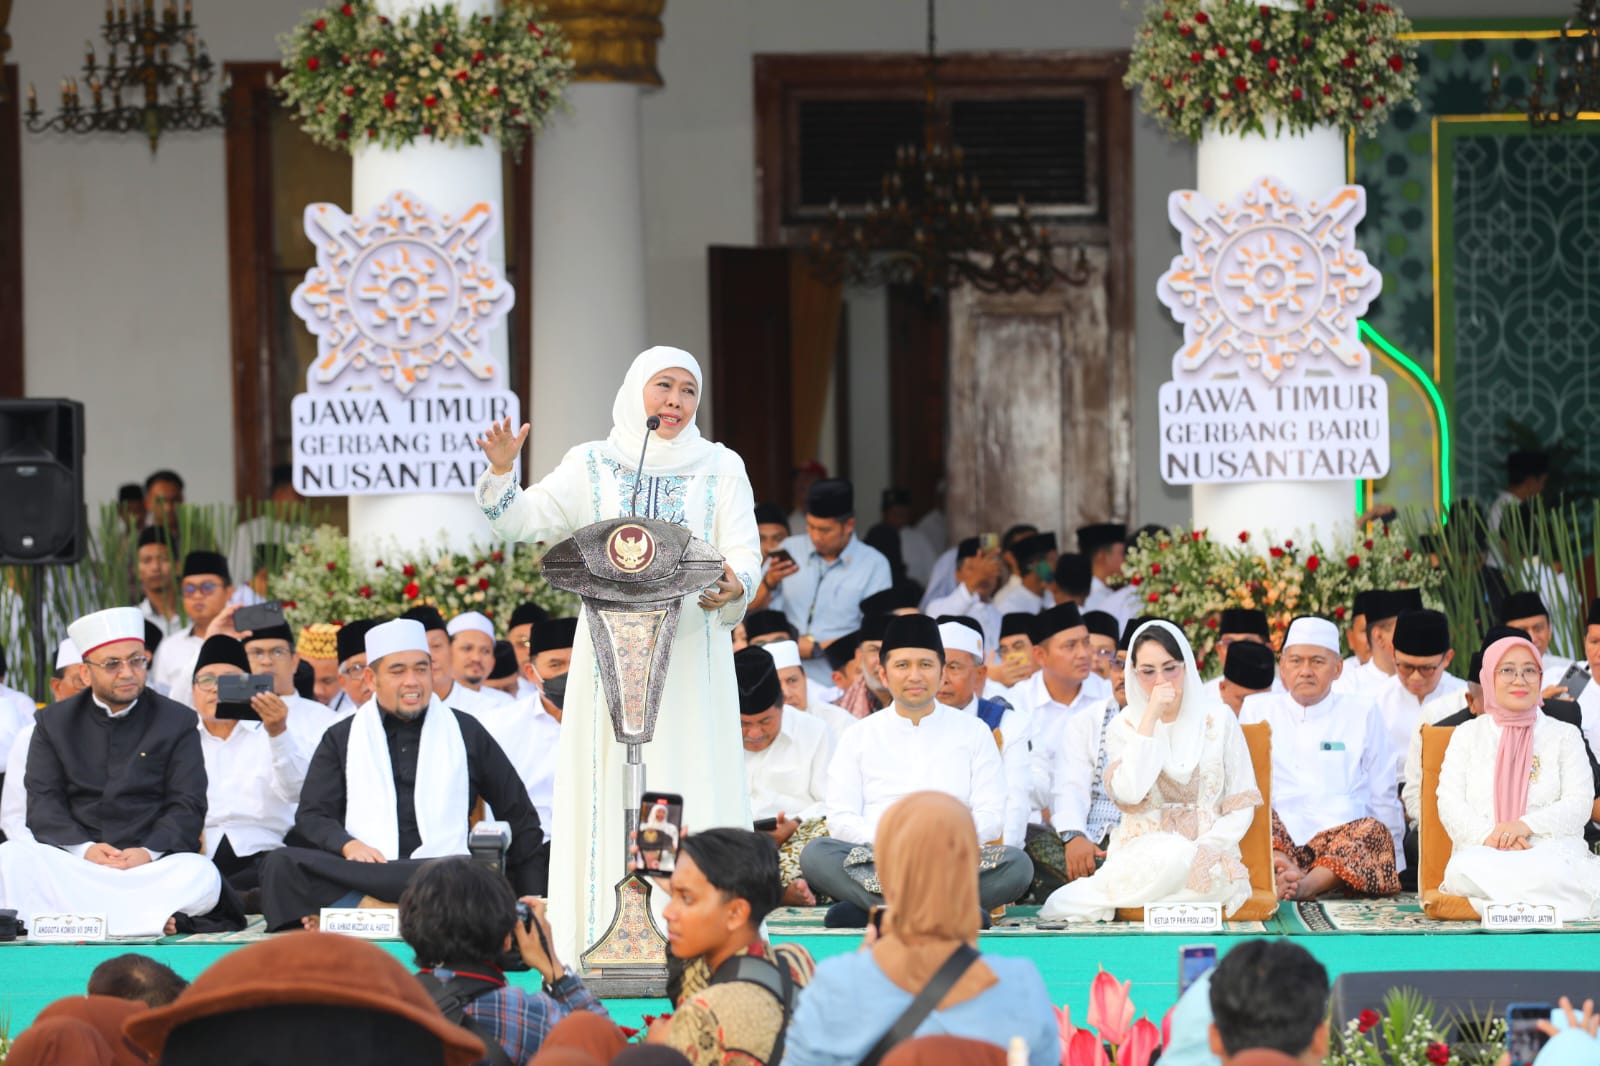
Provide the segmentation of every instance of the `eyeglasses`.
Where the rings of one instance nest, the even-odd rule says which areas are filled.
[[[1093,654],[1096,659],[1107,661],[1114,659],[1117,653],[1114,649],[1102,649],[1094,649]]]
[[[525,649],[529,649],[531,646],[531,638],[525,638],[523,639],[512,642],[515,646]]]
[[[215,675],[206,674],[195,676],[193,680],[193,688],[197,690],[202,690],[209,691],[216,688],[219,682],[219,677]]]
[[[1396,660],[1395,664],[1397,672],[1403,675],[1415,675],[1425,678],[1430,677],[1438,673],[1443,667],[1442,661],[1429,664],[1417,664],[1407,663]]]
[[[1162,678],[1171,679],[1179,677],[1184,673],[1185,667],[1183,663],[1176,661],[1171,661],[1158,668],[1154,667],[1138,667],[1135,671],[1140,678],[1146,680],[1152,680],[1159,674]]]
[[[338,670],[339,674],[347,678],[354,679],[359,677],[368,669],[364,663],[350,663],[350,664]]]
[[[1511,667],[1501,667],[1496,669],[1495,673],[1497,678],[1509,682],[1519,681],[1530,682],[1538,682],[1542,677],[1542,671],[1535,665],[1521,668]]]
[[[269,648],[261,647],[251,647],[246,649],[248,657],[253,661],[267,663],[286,660],[292,655],[292,650],[284,645]]]
[[[186,597],[204,595],[208,596],[213,594],[223,587],[221,583],[214,581],[206,581],[198,584],[183,583],[182,588],[182,594]]]
[[[144,672],[151,662],[151,658],[147,655],[136,655],[125,658],[110,659],[103,662],[96,662],[84,660],[87,665],[104,671],[110,675],[116,675],[120,673],[126,668],[135,674]]]

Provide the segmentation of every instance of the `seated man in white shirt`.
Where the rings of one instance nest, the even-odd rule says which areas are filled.
[[[812,841],[801,855],[801,868],[813,891],[842,901],[828,913],[831,924],[864,926],[871,908],[883,901],[870,855],[878,820],[893,802],[912,792],[936,788],[960,799],[973,812],[975,833],[980,844],[993,845],[1004,833],[1006,785],[1002,761],[991,732],[978,720],[935,702],[945,656],[937,624],[925,616],[896,617],[886,629],[881,652],[885,677],[894,700],[890,707],[861,721],[842,735],[829,771],[827,801],[828,837]],[[997,845],[984,847],[982,868],[978,872],[980,903],[986,911],[1010,903],[1022,895],[1031,880],[1031,863],[1022,851]]]
[[[364,643],[366,632],[379,622],[373,618],[347,622],[336,635],[336,650],[340,691],[329,707],[337,717],[351,714],[371,697],[372,691],[367,682],[366,659]]]
[[[1224,666],[1222,677],[1218,679],[1218,698],[1238,716],[1247,697],[1273,690],[1276,675],[1276,660],[1269,645],[1241,642],[1231,648]]]
[[[1217,699],[1225,702],[1221,691],[1222,677],[1225,670],[1228,657],[1234,647],[1244,643],[1251,643],[1265,647],[1270,645],[1270,628],[1265,612],[1257,609],[1225,608],[1218,617],[1216,647],[1219,669],[1218,676],[1206,682],[1206,689]]]
[[[1574,661],[1550,652],[1553,633],[1549,611],[1539,592],[1531,591],[1514,591],[1505,597],[1500,607],[1500,624],[1507,627],[1524,630],[1539,651],[1543,670],[1543,698],[1567,698],[1569,693],[1561,683]]]
[[[1269,722],[1272,730],[1272,788],[1274,861],[1278,892],[1285,899],[1313,900],[1336,890],[1372,897],[1398,894],[1404,827],[1387,731],[1370,697],[1332,692],[1332,684],[1342,668],[1338,628],[1326,619],[1303,615],[1292,622],[1285,637],[1280,673],[1287,692],[1258,694],[1244,701],[1240,723]]]
[[[785,906],[814,906],[818,901],[800,871],[800,856],[809,841],[826,836],[825,803],[828,770],[834,745],[828,730],[818,719],[787,705],[773,657],[764,647],[745,648],[733,656],[739,692],[746,781],[757,830],[768,832],[779,845],[779,863]]]
[[[280,625],[243,634],[240,639],[254,673],[269,673],[274,677],[273,691],[282,698],[291,715],[292,728],[305,746],[308,758],[320,741],[322,733],[339,718],[327,706],[299,695],[295,689],[294,679],[299,660],[294,648],[293,635],[289,625]],[[213,635],[235,635],[230,625],[212,627],[223,631]]]
[[[831,741],[836,741],[840,734],[859,720],[838,705],[814,699],[800,659],[798,643],[788,640],[756,645],[768,653],[775,665],[785,705],[818,720],[828,729]]]
[[[211,551],[191,551],[185,556],[179,586],[184,610],[191,623],[180,630],[166,634],[151,663],[149,680],[152,687],[181,704],[189,705],[193,667],[205,638],[211,634],[212,623],[221,620],[217,631],[233,633],[229,624],[234,608],[229,605],[234,589],[227,559],[222,554]]]
[[[193,680],[193,695],[207,780],[207,807],[202,851],[232,888],[240,894],[245,913],[259,913],[259,864],[264,854],[281,847],[293,823],[306,771],[321,731],[309,740],[288,727],[295,712],[278,693],[258,693],[245,708],[219,705],[219,684],[221,677],[249,674],[251,663],[243,646],[231,636],[213,635],[203,644]],[[236,718],[242,711],[256,714],[258,720]]]
[[[927,616],[962,615],[976,619],[983,627],[987,644],[998,646],[1001,613],[994,607],[992,600],[1006,572],[997,547],[984,551],[977,536],[961,541],[957,549],[957,586],[951,593],[928,604]]]
[[[1370,653],[1369,660],[1349,675],[1340,674],[1332,689],[1338,693],[1355,693],[1375,698],[1378,689],[1395,675],[1393,640],[1394,628],[1400,613],[1425,609],[1418,589],[1371,590],[1366,603],[1367,631]]]
[[[1034,822],[1045,836],[1055,836],[1046,826],[1050,822],[1049,811],[1054,791],[1054,772],[1066,725],[1074,715],[1091,710],[1100,715],[1113,700],[1110,683],[1092,671],[1093,654],[1089,641],[1089,632],[1075,603],[1064,603],[1043,612],[1034,620],[1033,652],[1040,671],[1013,692],[1031,715],[1031,779],[1033,794]]]
[[[1001,755],[1007,786],[1006,809],[1002,842],[1013,848],[1024,848],[1031,805],[1030,720],[1028,712],[1003,701],[980,697],[986,674],[982,633],[975,621],[963,616],[944,616],[937,620],[945,654],[944,669],[937,695],[937,702],[978,718],[991,730]]]
[[[496,638],[493,623],[479,611],[467,611],[452,618],[445,629],[450,643],[452,673],[456,685],[454,694],[458,701],[469,705],[457,707],[470,712],[477,707],[504,704],[514,699],[506,693],[485,683],[493,671]]]
[[[1013,612],[1002,615],[998,644],[992,656],[984,693],[989,698],[1010,698],[1011,691],[1030,679],[1038,668],[1032,652],[1031,630],[1038,612]]]
[[[1450,645],[1449,621],[1442,612],[1432,610],[1407,611],[1397,619],[1392,638],[1396,675],[1376,690],[1375,701],[1388,732],[1391,751],[1396,760],[1395,775],[1403,785],[1407,779],[1403,760],[1411,739],[1422,727],[1463,708],[1466,682],[1447,672],[1455,654]]]

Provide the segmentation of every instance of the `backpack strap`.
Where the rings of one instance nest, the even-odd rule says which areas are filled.
[[[860,1066],[877,1066],[890,1050],[911,1036],[950,991],[961,977],[981,956],[972,946],[962,943],[951,955],[906,1009],[861,1061]]]
[[[777,1063],[782,1061],[786,1040],[786,1031],[794,1010],[795,983],[788,968],[765,958],[749,955],[736,955],[725,961],[711,977],[708,986],[738,982],[754,984],[768,992],[778,1002],[783,1016],[767,1062]]]
[[[502,987],[494,982],[458,974],[454,975],[448,982],[442,982],[431,973],[419,973],[416,977],[446,1018],[480,1039],[486,1050],[486,1061],[492,1066],[516,1066],[496,1037],[474,1018],[466,1013],[466,1008],[471,1002]]]

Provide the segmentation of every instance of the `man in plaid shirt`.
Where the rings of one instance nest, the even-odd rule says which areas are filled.
[[[473,995],[465,1007],[462,1024],[485,1041],[498,1042],[510,1062],[524,1064],[538,1051],[551,1028],[567,1015],[584,1010],[609,1019],[607,1011],[573,971],[563,965],[547,945],[551,939],[543,901],[530,897],[522,901],[530,905],[536,930],[518,921],[514,894],[503,876],[464,857],[451,857],[432,862],[415,876],[399,902],[400,927],[422,973],[447,986],[454,978]],[[509,984],[496,961],[514,945],[524,961],[544,978],[543,991],[529,992]]]

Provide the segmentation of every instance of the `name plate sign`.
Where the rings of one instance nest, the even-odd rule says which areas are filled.
[[[1145,909],[1144,929],[1151,932],[1181,932],[1188,933],[1225,931],[1221,903],[1209,902],[1184,902],[1180,903],[1148,905]]]
[[[1520,931],[1534,929],[1550,930],[1562,928],[1562,922],[1555,906],[1520,902],[1486,903],[1482,917],[1482,927],[1487,930],[1502,931]]]
[[[86,941],[106,941],[106,917],[101,914],[71,914],[61,915],[35,914],[29,924],[28,939],[32,942],[74,943]]]
[[[397,910],[378,908],[323,908],[320,917],[320,931],[366,939],[395,939],[400,936]]]

